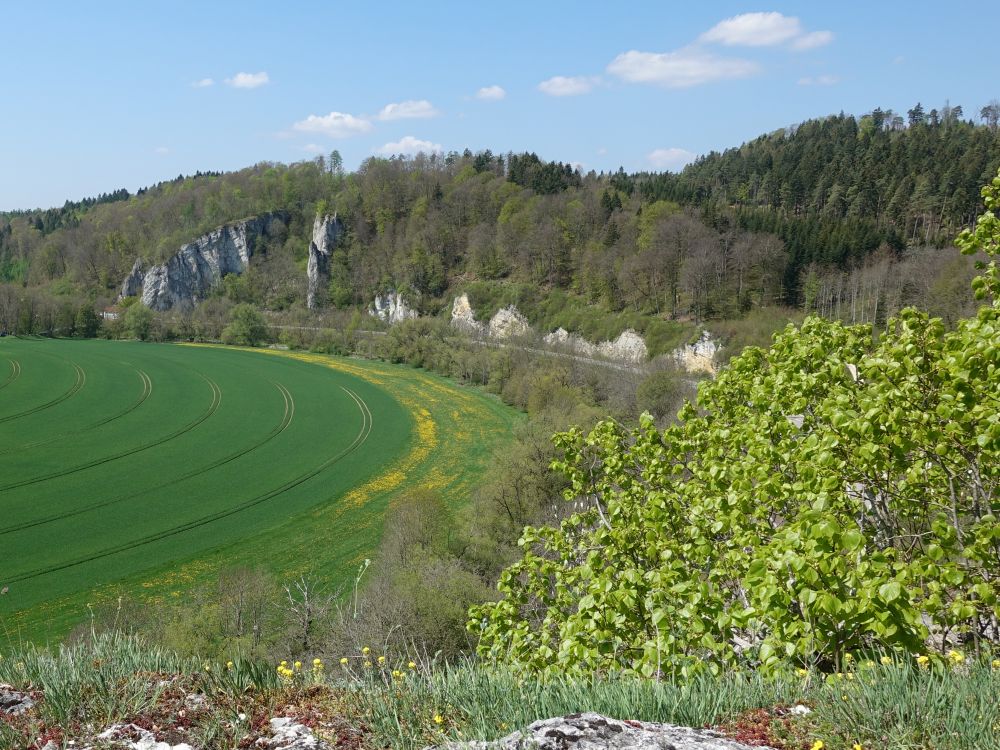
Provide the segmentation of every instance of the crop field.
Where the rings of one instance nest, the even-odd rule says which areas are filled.
[[[315,575],[335,585],[348,581],[378,543],[384,509],[394,495],[419,486],[437,491],[458,511],[499,444],[509,439],[517,414],[486,394],[412,368],[344,358],[281,351],[125,342],[0,338],[0,590],[0,638],[39,641],[60,637],[88,615],[88,607],[106,606],[124,593],[151,603],[182,595],[186,588],[210,580],[225,568],[262,566],[282,576]]]

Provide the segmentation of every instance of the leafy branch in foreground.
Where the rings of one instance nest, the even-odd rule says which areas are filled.
[[[1000,285],[995,258],[1000,248],[1000,224],[992,212],[1000,200],[1000,177],[984,190],[988,212],[957,240],[965,253],[984,252],[991,260],[975,284],[978,293],[993,300],[952,331],[915,309],[903,310],[876,345],[867,326],[849,327],[815,318],[777,334],[770,349],[748,349],[680,411],[680,423],[659,433],[648,417],[630,433],[608,420],[586,435],[577,430],[556,436],[565,458],[553,465],[570,479],[569,500],[584,500],[588,509],[565,520],[560,528],[527,528],[521,540],[525,556],[500,576],[501,600],[471,610],[469,628],[480,635],[480,655],[534,671],[619,671],[647,676],[694,672],[747,660],[772,669],[787,661],[837,670],[850,653],[890,648],[911,653],[965,646],[980,652],[1000,647]]]

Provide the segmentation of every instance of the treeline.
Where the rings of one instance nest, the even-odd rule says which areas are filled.
[[[961,106],[948,105],[926,112],[919,102],[904,116],[882,108],[858,118],[843,113],[779,130],[722,153],[712,152],[677,175],[648,175],[637,178],[639,189],[648,197],[700,203],[711,202],[740,207],[766,208],[788,216],[867,220],[876,231],[891,232],[910,244],[946,244],[960,228],[969,226],[981,207],[980,186],[990,180],[1000,165],[1000,138],[996,115],[1000,108],[994,101],[979,112],[984,126],[965,119]]]
[[[367,307],[375,293],[398,289],[423,313],[436,313],[449,305],[451,296],[475,280],[501,289],[514,284],[563,294],[609,313],[629,312],[653,319],[707,321],[738,318],[759,307],[807,306],[804,282],[808,274],[864,272],[867,258],[878,252],[903,262],[914,248],[939,245],[979,209],[978,186],[1000,162],[996,127],[965,122],[953,107],[923,115],[916,111],[906,127],[879,110],[859,119],[843,115],[808,122],[699,161],[678,175],[580,173],[568,165],[543,161],[535,154],[456,153],[367,159],[355,173],[344,174],[338,154],[288,166],[266,162],[231,174],[206,173],[162,183],[137,194],[56,211],[51,220],[36,211],[0,217],[0,282],[86,297],[99,305],[110,304],[136,257],[161,262],[197,236],[227,222],[275,209],[288,212],[287,232],[257,255],[244,278],[229,280],[221,292],[232,300],[272,310],[295,309],[305,302],[305,262],[314,216],[336,210],[347,229],[331,260],[331,282],[326,302],[336,308]],[[948,273],[951,267],[940,263],[935,272]]]

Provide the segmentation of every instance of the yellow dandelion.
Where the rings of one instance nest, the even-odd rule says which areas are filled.
[[[863,746],[859,743],[855,742],[852,746],[852,750],[863,750]]]
[[[811,747],[810,750],[821,750],[825,747],[825,743],[821,740],[816,740]]]

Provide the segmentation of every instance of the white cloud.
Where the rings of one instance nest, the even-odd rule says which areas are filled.
[[[598,81],[596,77],[578,76],[567,77],[563,76],[555,76],[540,83],[537,88],[544,93],[553,96],[571,96],[585,94],[591,91]]]
[[[213,86],[215,81],[211,78],[207,77],[193,82],[192,81],[191,86],[195,88],[203,88]]]
[[[418,139],[412,136],[406,136],[396,142],[390,142],[375,150],[376,153],[387,156],[395,155],[399,154],[404,155],[414,155],[418,153],[440,153],[444,151],[441,145],[432,142]]]
[[[440,113],[428,100],[409,100],[397,103],[391,103],[382,108],[376,118],[385,121],[404,119],[419,119],[437,117]]]
[[[651,165],[660,169],[667,169],[677,171],[692,161],[696,158],[696,154],[681,148],[672,147],[656,149],[647,154],[647,158]]]
[[[165,155],[169,153],[169,149],[164,146],[159,146],[154,149],[154,153],[161,155]]]
[[[832,75],[822,75],[815,77],[803,77],[798,80],[798,85],[809,86],[815,85],[826,86],[833,85],[839,82],[839,77]]]
[[[311,153],[325,153],[326,149],[318,144],[310,143],[302,146],[302,150]]]
[[[759,66],[755,62],[733,58],[724,58],[693,48],[685,48],[674,52],[660,53],[642,52],[633,50],[618,55],[607,67],[608,72],[627,82],[657,84],[671,88],[683,88],[719,80],[745,78],[758,72]]]
[[[325,116],[311,115],[304,120],[294,123],[292,127],[295,131],[310,133],[319,133],[332,138],[344,138],[369,132],[372,128],[372,124],[369,120],[344,113],[334,111]]]
[[[491,85],[491,86],[480,88],[475,95],[477,99],[489,101],[496,101],[504,99],[506,96],[506,91],[500,85]]]
[[[739,15],[721,21],[700,37],[702,41],[719,43],[729,46],[770,46],[783,43],[801,35],[802,30],[799,18],[786,16],[777,12],[753,12]]]
[[[240,72],[231,78],[225,79],[225,83],[233,88],[254,89],[269,83],[269,77],[266,72],[252,73]]]
[[[828,31],[817,31],[804,34],[793,40],[792,45],[792,49],[799,51],[803,51],[817,48],[828,44],[833,40],[834,36],[832,32]]]

